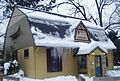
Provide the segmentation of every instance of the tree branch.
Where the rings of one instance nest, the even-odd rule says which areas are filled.
[[[118,8],[120,5],[119,5],[117,6],[116,7],[114,11],[113,11],[109,18],[109,23],[110,25],[110,20],[115,12]]]
[[[79,4],[79,6],[78,6],[71,0],[69,0],[72,4],[75,8],[76,6],[76,9],[80,10],[79,11],[85,19],[86,20],[88,20],[86,16],[85,10],[84,7]],[[79,7],[81,7],[83,9],[83,13],[81,10]]]
[[[109,3],[103,3],[100,8],[101,13],[103,9],[103,8],[108,5],[111,5],[114,1],[113,0]]]
[[[111,24],[109,24],[109,25],[105,27],[105,30],[109,28],[109,27],[113,25],[120,24],[120,22],[115,22]]]
[[[92,15],[89,20],[91,20],[92,19],[97,26],[97,22],[93,17]]]
[[[57,6],[59,6],[63,4],[69,4],[73,5],[69,2],[64,2],[57,4],[51,7],[53,8]]]
[[[103,26],[102,18],[102,14],[100,10],[100,6],[98,5],[98,1],[96,0],[95,1],[97,7],[98,13],[100,24],[100,26]]]

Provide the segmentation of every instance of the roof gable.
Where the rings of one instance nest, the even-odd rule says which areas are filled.
[[[77,55],[90,54],[90,53],[96,51],[94,50],[99,49],[103,52],[107,53],[107,49],[102,46],[98,43],[91,43],[87,45],[84,44],[80,46],[83,48],[81,48],[80,48],[77,54]],[[84,46],[85,47],[83,47],[83,46]]]
[[[86,21],[82,21],[84,25],[87,29],[89,33],[90,38],[94,40],[95,41],[106,41],[106,43],[108,38],[103,27],[101,27],[98,25],[96,25],[90,22]]]
[[[28,21],[26,17],[19,9],[15,8],[13,11],[13,12],[8,25],[7,28],[5,36],[4,51],[4,53],[9,54],[9,53],[21,48],[29,47],[30,46],[34,46],[34,42],[32,38],[32,35],[30,30]]]
[[[101,46],[98,46],[89,53],[93,53],[97,50],[98,50],[103,53],[108,53],[108,52],[105,48],[104,50],[102,46],[102,49]],[[98,53],[98,52],[97,51],[97,53]]]
[[[74,40],[80,42],[90,42],[90,39],[87,28],[85,26],[82,22],[82,20],[77,26],[75,29],[75,31]]]

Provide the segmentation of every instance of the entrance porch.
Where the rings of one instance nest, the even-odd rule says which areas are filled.
[[[111,51],[107,51],[109,52],[107,53],[99,48],[98,46],[97,48],[96,48],[88,54],[81,54],[77,56],[77,60],[78,72],[80,74],[85,74],[89,76],[104,77],[107,70],[109,70],[113,68],[113,57]]]

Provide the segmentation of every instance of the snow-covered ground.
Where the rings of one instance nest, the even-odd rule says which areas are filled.
[[[68,75],[70,76],[60,76],[51,78],[41,79],[29,79],[31,78],[21,77],[18,73],[14,75],[12,75],[12,76],[20,78],[20,81],[77,81],[77,78],[74,76]],[[7,79],[3,79],[3,81],[9,81]]]
[[[12,76],[13,76],[17,78],[20,78],[20,81],[78,81],[76,77],[74,76],[68,75],[70,76],[60,76],[51,78],[41,79],[32,79],[25,77],[23,77],[24,73],[21,69],[19,72],[13,75],[9,75]],[[106,76],[115,77],[120,77],[120,67],[116,67],[115,65],[114,70],[110,70],[106,72]],[[84,81],[93,81],[93,78],[96,76],[91,77],[85,76],[87,75],[80,74],[79,76],[84,79],[86,80]],[[5,81],[9,81],[6,79],[2,80]],[[21,76],[22,76],[22,77],[21,78]]]
[[[24,78],[24,73],[21,69],[19,72],[13,75],[9,75],[9,77],[21,78],[20,79],[20,81],[78,81],[76,77],[74,76],[68,75],[70,76],[60,76],[51,78],[39,79],[32,79],[25,77]],[[3,81],[9,81],[7,79],[3,79]],[[6,67],[8,63],[9,62],[7,62]],[[16,62],[15,61],[15,63],[16,63]]]
[[[73,76],[60,76],[58,77],[52,78],[40,80],[38,79],[35,80],[35,79],[24,78],[19,81],[24,81],[22,80],[27,81],[77,81],[77,79]]]
[[[109,70],[106,72],[106,76],[116,77],[120,77],[120,66],[114,66],[114,69],[113,70]]]
[[[110,70],[106,72],[106,76],[119,77],[120,77],[120,70]]]

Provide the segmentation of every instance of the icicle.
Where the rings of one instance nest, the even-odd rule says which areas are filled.
[[[61,48],[61,57],[64,52],[64,48]]]
[[[67,56],[68,48],[63,48],[64,56],[65,62],[69,61],[68,60],[67,61],[68,55]]]
[[[62,55],[62,51],[61,53],[62,48],[57,48],[57,51],[59,59],[60,60]]]
[[[71,48],[67,48],[67,54],[70,55],[71,53]]]

